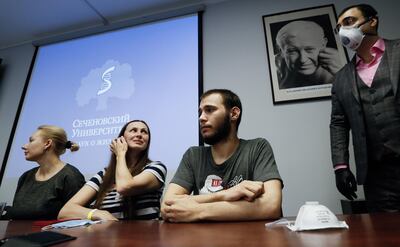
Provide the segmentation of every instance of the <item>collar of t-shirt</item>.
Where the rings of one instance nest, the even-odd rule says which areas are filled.
[[[382,58],[383,54],[385,50],[385,44],[383,39],[379,38],[371,48],[370,50],[372,57],[373,55],[373,60],[369,63],[364,63],[364,62],[358,55],[356,58],[356,69],[358,73],[358,74],[364,83],[369,87],[371,87],[375,74]]]

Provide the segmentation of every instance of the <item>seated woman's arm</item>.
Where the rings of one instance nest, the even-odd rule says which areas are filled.
[[[64,206],[60,211],[58,215],[58,219],[73,218],[87,219],[89,214],[93,209],[85,207],[85,206],[90,204],[95,198],[97,192],[92,187],[88,185],[84,185]],[[90,218],[93,220],[117,220],[112,214],[105,210],[95,210]]]
[[[166,173],[166,167],[162,164],[158,162],[152,162],[149,167],[147,167],[139,174],[133,177],[126,165],[125,158],[117,158],[116,173],[116,189],[121,195],[125,196],[129,196],[142,194],[159,189],[161,187],[164,185]]]

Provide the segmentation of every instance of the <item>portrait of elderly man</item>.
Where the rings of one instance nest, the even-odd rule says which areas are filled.
[[[314,21],[299,20],[301,21],[292,21],[285,25],[277,32],[276,41],[278,52],[275,57],[275,61],[277,69],[279,84],[280,89],[319,85],[332,83],[334,74],[342,67],[337,49],[329,47],[327,47],[328,40],[322,27]]]

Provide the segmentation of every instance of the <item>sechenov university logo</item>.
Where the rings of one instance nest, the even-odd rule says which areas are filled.
[[[97,95],[100,95],[106,92],[111,88],[112,84],[111,80],[112,76],[112,74],[111,72],[115,70],[115,66],[113,66],[109,68],[102,74],[102,78],[103,82],[100,89],[97,93]]]
[[[78,106],[82,107],[88,104],[93,100],[97,101],[96,108],[97,111],[102,110],[106,110],[108,106],[108,100],[111,98],[115,98],[125,100],[130,98],[133,94],[135,90],[135,81],[132,75],[132,69],[131,65],[126,63],[120,65],[120,62],[113,60],[107,60],[104,65],[99,68],[91,69],[87,75],[81,79],[81,82],[75,97]]]

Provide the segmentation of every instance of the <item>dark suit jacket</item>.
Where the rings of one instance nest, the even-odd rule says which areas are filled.
[[[367,175],[368,163],[367,144],[364,118],[359,93],[357,87],[355,73],[355,55],[351,62],[346,65],[336,74],[332,89],[332,107],[330,127],[331,150],[333,166],[344,163],[349,164],[349,132],[351,128],[356,166],[357,180],[358,184],[364,184]],[[400,102],[397,91],[398,89],[400,69],[400,39],[398,40],[384,40],[385,44],[385,53],[387,53],[391,80],[395,97],[400,107]]]

